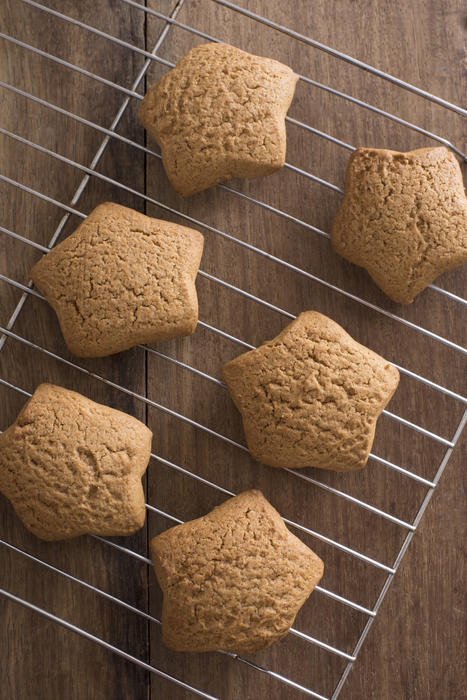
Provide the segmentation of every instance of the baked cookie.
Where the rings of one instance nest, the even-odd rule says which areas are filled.
[[[460,167],[454,155],[444,147],[420,149],[404,153],[394,151],[360,148],[351,155],[346,174],[345,197],[332,225],[331,240],[336,251],[351,262],[366,268],[374,281],[391,299],[399,303],[409,303],[439,275],[467,262],[467,204]]]
[[[230,499],[203,517],[172,528],[151,540],[150,545],[157,577],[163,592],[162,631],[164,644],[177,651],[208,651],[222,649],[238,653],[250,653],[264,649],[287,634],[299,610],[323,575],[323,562],[302,542],[289,532],[279,514],[258,490],[250,490]]]
[[[272,59],[255,56],[220,42],[196,46],[170,71],[148,91],[141,105],[138,116],[142,124],[161,147],[163,164],[169,179],[176,191],[183,196],[192,195],[225,180],[236,177],[251,178],[269,175],[284,165],[286,149],[285,116],[292,100],[298,78],[290,68]]]
[[[75,392],[49,384],[41,384],[19,414],[16,420],[0,437],[0,490],[11,502],[17,514],[31,533],[44,540],[59,540],[89,533],[109,536],[132,534],[143,526],[145,519],[145,501],[141,481],[150,457],[152,433],[142,422],[120,411],[98,404]]]
[[[383,358],[355,341],[339,325],[320,313],[309,311],[301,314],[274,339],[224,365],[223,374],[234,402],[241,414],[249,450],[257,461],[273,467],[317,467],[341,471],[360,469],[365,466],[373,442],[377,418],[396,390],[399,380],[399,372]]]
[[[148,217],[131,209],[112,203],[103,203],[93,210],[70,237],[58,245],[32,268],[30,276],[57,314],[66,344],[72,353],[81,357],[99,357],[120,352],[136,345],[156,342],[194,333],[198,317],[198,304],[195,286],[195,280],[203,248],[204,237],[197,231],[172,223]]]

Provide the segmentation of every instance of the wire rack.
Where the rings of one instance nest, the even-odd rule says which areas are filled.
[[[129,88],[101,76],[97,66],[92,70],[76,65],[19,38],[1,33],[0,38],[28,54],[47,59],[51,71],[56,65],[114,90],[123,98],[109,128],[102,126],[18,86],[0,80],[1,89],[43,107],[45,116],[52,111],[92,130],[99,138],[99,145],[89,167],[1,126],[0,134],[76,170],[81,179],[70,202],[58,201],[42,191],[40,172],[35,187],[24,184],[19,177],[15,179],[1,173],[0,179],[9,186],[57,208],[63,215],[46,246],[1,224],[0,231],[17,245],[18,256],[26,245],[44,254],[56,244],[72,217],[86,218],[80,204],[89,185],[97,180],[135,198],[142,205],[155,205],[162,213],[242,248],[250,255],[266,259],[295,276],[312,282],[416,334],[461,355],[467,352],[460,344],[392,310],[233,235],[187,212],[112,177],[99,169],[109,145],[116,140],[134,150],[135,158],[161,159],[157,151],[118,132],[130,105],[141,100],[147,72],[155,64],[170,69],[174,63],[161,57],[160,52],[170,32],[176,28],[197,40],[219,41],[226,38],[212,36],[177,19],[179,11],[192,0],[178,0],[169,16],[131,0],[119,0],[149,20],[154,18],[163,23],[157,41],[147,50],[33,0],[16,1],[45,14],[57,24],[73,25],[81,32],[93,34],[106,41],[110,53],[116,45],[145,61]],[[316,498],[327,495],[386,522],[401,532],[401,544],[395,559],[390,563],[364,553],[341,537],[333,537],[287,517],[285,521],[293,531],[361,564],[366,576],[377,574],[383,577],[375,599],[366,605],[327,587],[317,586],[314,596],[355,614],[358,638],[351,648],[344,649],[319,637],[311,626],[306,632],[293,627],[291,634],[306,644],[338,659],[340,663],[337,682],[331,680],[326,690],[308,687],[283,673],[234,654],[229,656],[283,685],[320,700],[336,700],[354,663],[462,431],[466,418],[465,411],[450,439],[404,417],[387,410],[383,414],[394,425],[418,435],[443,451],[432,474],[420,474],[414,468],[371,452],[370,461],[398,475],[404,484],[416,484],[423,494],[414,516],[407,519],[371,503],[371,499],[359,498],[315,472],[291,471],[286,478],[301,480],[314,488]],[[30,282],[26,284],[0,273],[3,283],[20,291],[21,295],[1,332],[0,350],[8,343],[15,343],[32,353],[37,353],[129,397],[149,409],[154,409],[243,453],[248,452],[244,444],[175,409],[135,391],[71,358],[27,337],[18,331],[17,323],[32,296],[41,305],[45,301]],[[206,0],[213,8],[221,6],[234,16],[243,15],[259,31],[265,26],[294,40],[327,53],[444,109],[466,116],[466,111],[444,100],[226,0]],[[201,697],[210,698],[215,696],[145,661],[35,604],[1,588],[1,594],[149,671]],[[301,82],[418,133],[429,143],[437,142],[444,145],[466,161],[464,154],[444,137],[304,75],[299,75]],[[159,620],[147,612],[3,539],[0,543],[3,547],[110,601],[121,609],[160,626]],[[233,186],[221,184],[216,188],[244,201],[246,206],[258,207],[272,217],[279,217],[319,239],[329,239],[329,234],[317,226]],[[415,388],[424,387],[442,397],[450,405],[465,406],[467,400],[457,392],[405,366],[393,363]],[[288,320],[295,318],[294,314],[205,270],[199,271],[201,277]],[[151,460],[224,496],[234,495],[231,490],[197,473],[193,466],[179,464],[153,452]],[[140,346],[147,353],[225,391],[225,385],[219,378],[155,348]],[[289,124],[344,151],[352,151],[354,146],[288,115]],[[310,183],[342,195],[341,187],[290,163],[284,166],[300,178],[304,188]],[[208,334],[232,343],[236,353],[255,346],[204,320],[198,324]],[[113,540],[96,537],[102,546],[110,547],[144,565],[152,566],[148,557]],[[457,294],[432,283],[431,293],[440,296],[455,312],[467,302]],[[27,397],[32,394],[10,376],[0,376],[0,384],[7,390]],[[183,522],[177,516],[148,503],[146,508],[168,525]]]

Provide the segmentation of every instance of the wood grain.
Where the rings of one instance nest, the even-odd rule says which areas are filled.
[[[463,455],[459,444],[340,697],[344,700],[458,700],[464,693],[462,674],[465,640],[462,612],[462,544],[465,540],[465,520],[462,515]],[[408,530],[292,475],[256,464],[245,452],[12,339],[0,354],[0,376],[30,391],[42,380],[56,381],[146,420],[154,432],[154,452],[191,472],[233,491],[258,486],[285,517],[392,566]],[[238,0],[241,5],[457,103],[464,98],[461,1],[320,0],[291,3],[267,0]],[[393,304],[373,285],[365,273],[335,256],[326,238],[218,187],[184,201],[171,190],[159,160],[112,138],[97,170],[112,179],[295,265],[390,312],[459,343],[465,343],[465,327],[458,304],[429,289],[407,308]],[[159,628],[0,546],[0,585],[52,611],[163,670],[225,700],[302,697],[300,693],[238,661],[216,654],[176,655],[163,647]],[[207,238],[202,269],[293,314],[310,307],[330,315],[360,341],[397,363],[462,394],[462,355],[404,325],[257,254],[215,232],[196,226]],[[0,673],[7,698],[68,698],[183,699],[191,695],[0,597]],[[280,59],[298,71],[449,138],[457,147],[465,147],[465,127],[461,117],[208,0],[186,0],[178,19],[246,50]],[[224,389],[159,357],[136,349],[113,358],[75,363],[242,443],[241,421]],[[4,498],[0,502],[0,537],[158,617],[162,599],[153,572],[136,560],[90,538],[52,545],[38,542],[21,527]],[[1,30],[129,88],[145,58],[14,0],[6,1]],[[3,41],[0,78],[108,128],[125,95]],[[317,88],[299,82],[290,115],[351,144],[406,150],[433,143],[426,137]],[[1,126],[88,166],[103,138],[95,130],[2,89]],[[336,193],[287,169],[263,180],[231,183],[232,187],[327,232],[341,197]],[[197,281],[201,320],[256,345],[284,328],[288,318],[200,276]],[[423,486],[373,461],[363,473],[345,475],[305,470],[307,474],[411,523],[426,493]],[[45,4],[147,50],[152,49],[165,23],[119,0],[84,1],[43,0]],[[289,635],[282,643],[254,657],[255,662],[330,697],[346,664],[343,660]],[[67,204],[83,176],[77,170],[2,135],[2,173]],[[197,517],[225,499],[222,493],[153,459],[147,477],[148,503],[182,519]],[[374,605],[387,575],[302,531],[300,535],[326,562],[323,586],[370,608]],[[379,423],[373,452],[432,480],[444,455],[445,447],[384,416]],[[389,410],[451,439],[462,414],[460,403],[404,376]],[[368,618],[316,592],[298,616],[295,627],[348,652],[353,649]],[[56,206],[1,182],[2,225],[36,242],[47,244],[63,214]],[[348,151],[289,123],[287,161],[342,187]],[[157,349],[218,378],[222,363],[242,352],[241,346],[200,327],[192,338],[157,345]],[[54,314],[41,300],[27,300],[14,331],[69,360]],[[182,217],[93,177],[76,207],[85,213],[107,198],[159,217],[186,223]],[[0,272],[25,284],[39,251],[1,234]],[[172,26],[158,54],[174,62],[203,39]],[[169,520],[150,513],[145,530],[121,544],[147,555],[147,539],[171,525]],[[12,421],[25,399],[0,385],[0,430]],[[141,144],[146,138],[136,118],[137,101],[133,98],[117,132]],[[22,293],[0,281],[0,323],[5,324]],[[459,269],[440,278],[438,285],[465,296],[465,276]],[[167,70],[155,61],[147,73],[147,86]],[[175,2],[148,0],[150,8],[169,13]],[[68,236],[80,219],[71,216],[62,233]]]

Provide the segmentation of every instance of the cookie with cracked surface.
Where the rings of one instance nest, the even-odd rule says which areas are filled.
[[[287,634],[299,610],[323,575],[324,566],[319,557],[287,529],[281,517],[258,490],[250,490],[230,499],[203,517],[172,528],[151,540],[150,544],[156,575],[163,592],[162,631],[164,644],[177,651],[207,651],[222,649],[238,653],[250,653],[264,649]]]
[[[108,536],[132,534],[143,526],[145,519],[145,501],[141,480],[150,458],[152,433],[143,423],[125,413],[97,403],[75,392],[50,384],[41,384],[20,412],[16,420],[0,437],[0,490],[11,502],[16,512],[28,530],[41,539],[51,541],[69,538],[89,533]]]
[[[148,91],[139,110],[139,120],[161,147],[163,164],[169,179],[175,190],[183,196],[189,196],[231,178],[253,178],[269,175],[284,166],[286,149],[285,117],[292,100],[298,78],[290,68],[275,60],[256,56],[225,44],[211,43],[195,47],[170,71]]]
[[[405,153],[387,150],[360,148],[351,155],[346,174],[345,197],[332,225],[331,240],[336,251],[343,257],[367,270],[375,283],[396,303],[409,303],[439,275],[467,262],[467,204],[460,167],[454,155],[444,147],[419,149]]]
[[[70,237],[58,245],[32,268],[30,276],[56,312],[66,344],[72,353],[81,357],[100,357],[120,352],[136,345],[156,342],[194,333],[198,318],[198,305],[195,282],[202,253],[204,238],[199,232],[176,224],[148,217],[131,209],[112,203],[103,203],[93,210]]]
[[[316,467],[340,471],[347,471],[364,468],[373,443],[376,421],[396,390],[399,380],[399,372],[379,355],[358,343],[339,325],[320,313],[309,311],[301,314],[275,338],[227,363],[223,368],[223,375],[233,400],[242,417],[248,447],[255,460],[272,467]]]

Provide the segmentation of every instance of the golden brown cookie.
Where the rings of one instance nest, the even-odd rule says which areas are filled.
[[[272,59],[255,56],[220,42],[196,46],[170,71],[147,92],[139,111],[139,120],[161,147],[163,164],[169,179],[176,191],[183,196],[192,195],[225,180],[236,177],[251,178],[269,175],[284,165],[286,149],[285,116],[292,100],[298,78],[290,68]]]
[[[403,154],[395,151],[359,148],[351,155],[347,170],[344,200],[333,222],[331,240],[336,251],[343,257],[367,270],[376,284],[393,300],[400,303],[409,303],[439,275],[467,262],[467,204],[460,167],[454,155],[444,147],[418,149]]]
[[[341,471],[359,469],[365,466],[373,441],[377,419],[397,388],[399,377],[398,370],[377,354],[353,340],[338,324],[320,313],[309,311],[301,314],[274,339],[224,365],[223,374],[234,402],[242,416],[247,443],[252,456],[260,462],[273,467],[317,467]]]
[[[240,653],[250,653],[264,649],[287,634],[299,610],[323,575],[324,563],[300,540],[289,532],[279,514],[258,490],[250,490],[230,499],[203,517],[172,528],[151,540],[150,544],[156,575],[163,592],[162,631],[164,644],[177,651],[206,651],[222,649]]]
[[[197,231],[172,223],[148,217],[131,209],[112,203],[103,203],[93,210],[71,236],[58,245],[32,268],[30,276],[56,312],[66,344],[73,354],[83,357],[99,357],[117,353],[139,344],[151,343],[194,333],[198,317],[198,304],[195,286],[195,280],[203,248],[204,237]]]
[[[111,536],[132,534],[143,526],[145,518],[145,502],[141,479],[150,458],[152,433],[143,423],[125,413],[97,403],[75,392],[49,384],[41,384],[19,414],[16,420],[0,437],[0,490],[11,502],[17,514],[31,533],[44,540],[58,540],[88,533]]]

